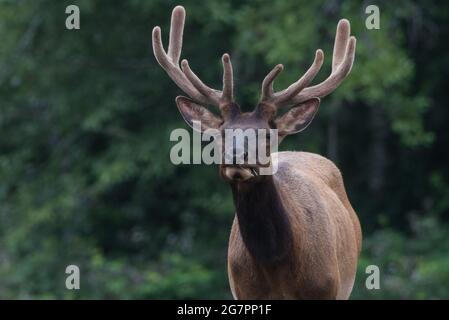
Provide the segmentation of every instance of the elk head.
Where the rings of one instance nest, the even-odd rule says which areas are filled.
[[[185,9],[181,6],[176,6],[172,13],[168,51],[165,51],[162,44],[160,27],[154,27],[152,37],[154,54],[158,62],[171,78],[189,97],[178,96],[176,100],[177,106],[185,121],[192,127],[194,121],[201,122],[201,130],[212,129],[217,129],[223,132],[228,129],[254,130],[257,134],[261,131],[267,132],[271,129],[277,129],[279,143],[285,136],[303,131],[310,123],[318,110],[320,99],[335,90],[350,72],[354,59],[356,41],[355,37],[350,36],[350,24],[346,19],[341,19],[337,27],[332,64],[332,72],[328,78],[319,84],[308,87],[322,66],[324,57],[323,51],[319,49],[315,54],[315,58],[311,66],[301,78],[284,90],[277,92],[273,92],[273,81],[283,69],[283,65],[277,65],[263,80],[260,100],[252,112],[243,113],[234,99],[233,72],[231,61],[229,54],[224,54],[222,58],[223,68],[223,87],[221,91],[210,88],[201,81],[190,68],[187,60],[182,60],[179,66],[179,61],[181,52],[185,17]],[[223,148],[223,158],[243,155],[245,162],[238,164],[221,164],[220,169],[221,176],[230,181],[249,181],[259,176],[260,163],[250,164],[247,160],[251,152],[257,152],[256,148],[247,145],[243,150],[232,144]],[[218,107],[220,116],[208,110],[208,106]],[[285,113],[279,116],[277,111],[282,108],[288,109]],[[264,144],[270,149],[270,137]],[[256,134],[257,138],[261,136],[267,139],[267,135]]]

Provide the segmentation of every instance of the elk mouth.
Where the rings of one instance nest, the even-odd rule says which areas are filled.
[[[221,174],[224,179],[229,181],[236,182],[241,182],[249,180],[255,177],[259,176],[258,169],[255,167],[233,166],[223,166],[221,170]]]

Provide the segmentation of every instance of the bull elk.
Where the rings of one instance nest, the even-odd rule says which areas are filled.
[[[272,152],[270,159],[277,164],[277,173],[270,175],[260,175],[260,165],[219,164],[219,174],[231,186],[236,212],[229,240],[228,255],[228,274],[232,295],[237,299],[349,299],[355,279],[357,262],[361,247],[361,230],[358,218],[347,197],[341,173],[331,161],[319,155],[305,152]],[[318,85],[308,86],[322,66],[324,57],[322,50],[317,50],[312,65],[301,78],[284,90],[277,92],[273,91],[273,81],[284,68],[278,64],[263,80],[260,100],[253,112],[242,112],[233,95],[233,72],[230,56],[224,53],[222,60],[224,70],[222,91],[215,90],[207,86],[194,74],[186,60],[179,62],[182,46],[185,12],[183,6],[177,6],[172,13],[168,52],[163,49],[160,27],[154,27],[152,37],[154,54],[158,62],[180,89],[190,97],[177,96],[176,101],[179,111],[190,126],[195,121],[200,121],[202,130],[213,128],[222,131],[226,129],[277,129],[279,141],[288,135],[300,132],[307,127],[318,110],[320,99],[335,90],[350,72],[355,56],[356,38],[350,35],[350,23],[344,19],[339,22],[337,28],[330,76]],[[207,106],[218,107],[221,117],[208,110]],[[277,116],[277,110],[283,107],[287,109],[281,116]]]

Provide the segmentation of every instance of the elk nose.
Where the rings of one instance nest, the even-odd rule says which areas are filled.
[[[240,162],[249,160],[248,159],[248,151],[246,151],[242,148],[233,148],[233,149],[226,152],[225,153],[224,157],[225,155],[226,163],[229,164],[237,164],[239,160]]]
[[[243,161],[247,161],[248,159],[248,150],[246,149],[240,148],[236,148],[235,151],[234,155],[234,159],[242,159]]]
[[[225,167],[224,170],[224,176],[231,180],[238,181],[244,181],[249,179],[255,176],[251,173],[250,169],[246,168]]]

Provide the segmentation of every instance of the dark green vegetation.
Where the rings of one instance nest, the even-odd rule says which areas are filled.
[[[160,24],[166,43],[170,11],[179,2],[142,0],[112,1],[1,0],[0,8],[0,298],[230,298],[226,273],[227,239],[233,217],[230,188],[218,179],[217,167],[203,165],[175,166],[169,162],[169,134],[172,129],[186,126],[178,112],[173,98],[181,93],[156,63],[151,50],[151,29]],[[312,62],[315,50],[321,47],[325,53],[325,65],[317,80],[322,80],[329,72],[335,27],[341,17],[349,18],[358,43],[355,65],[350,76],[336,92],[323,100],[318,115],[308,130],[285,141],[282,149],[311,151],[322,154],[334,160],[342,170],[350,198],[361,219],[365,241],[353,298],[449,298],[449,136],[446,123],[449,117],[447,81],[448,72],[449,6],[448,2],[410,1],[378,1],[381,11],[381,30],[366,30],[364,8],[360,1],[240,1],[182,1],[188,12],[183,56],[206,83],[220,88],[222,52],[230,52],[234,65],[238,100],[244,109],[251,109],[257,101],[262,79],[275,64],[284,63],[286,68],[275,85],[280,89],[298,78]],[[81,291],[65,290],[65,266],[76,263],[81,268]],[[65,30],[65,6],[76,3],[81,9],[81,31]],[[365,290],[365,265],[376,264],[381,268],[381,291]]]

